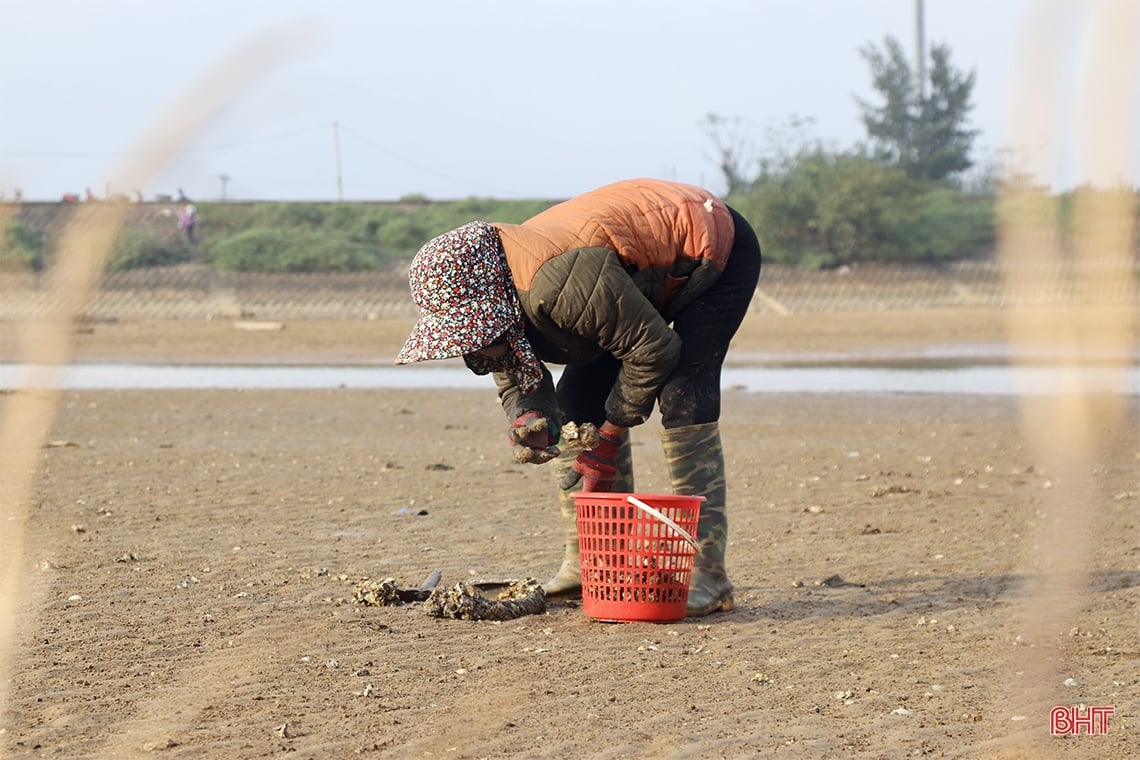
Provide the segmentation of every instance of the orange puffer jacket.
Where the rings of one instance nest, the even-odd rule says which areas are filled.
[[[519,225],[496,224],[523,309],[529,320],[528,336],[540,359],[563,364],[588,362],[607,352],[622,360],[622,369],[606,404],[608,420],[629,427],[648,419],[659,389],[679,359],[680,341],[668,323],[721,275],[732,247],[735,229],[727,205],[707,191],[690,185],[647,179],[617,182],[563,202]],[[506,374],[495,374],[501,399],[508,416],[531,410],[551,413],[553,388],[547,381],[537,394],[523,396]]]
[[[690,185],[651,179],[640,179],[617,182],[583,194],[546,210],[520,225],[497,224],[517,288],[527,291],[538,268],[555,256],[577,248],[602,247],[614,250],[625,265],[670,271],[676,266],[681,277],[696,264],[711,265],[719,272],[723,269],[733,242],[734,230],[733,221],[725,204],[706,190]]]

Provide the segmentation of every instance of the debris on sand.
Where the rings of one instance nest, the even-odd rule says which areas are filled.
[[[506,620],[544,612],[546,608],[545,591],[535,579],[458,582],[449,588],[437,588],[441,578],[441,572],[436,570],[417,588],[401,587],[395,578],[386,578],[380,581],[366,580],[357,584],[353,596],[354,603],[364,606],[395,606],[416,602],[424,602],[426,611],[430,616],[472,620]]]
[[[437,570],[432,572],[418,588],[408,588],[400,587],[395,578],[386,578],[382,581],[366,580],[358,584],[353,595],[354,602],[364,606],[395,606],[406,603],[415,602],[422,602],[428,599],[432,591],[439,584],[442,574]]]
[[[482,583],[460,582],[448,588],[434,590],[425,603],[426,612],[431,616],[473,620],[506,620],[544,612],[546,608],[546,595],[541,585],[534,579],[507,581],[500,583]],[[492,598],[484,594],[498,590]]]

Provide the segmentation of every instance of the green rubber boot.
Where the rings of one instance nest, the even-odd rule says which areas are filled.
[[[547,597],[570,597],[579,596],[581,592],[581,572],[578,533],[576,518],[577,508],[573,493],[581,490],[580,484],[569,490],[564,490],[556,485],[565,539],[564,558],[561,566],[554,576],[543,585]],[[623,436],[616,460],[617,476],[613,488],[615,492],[632,493],[634,489],[632,453],[628,430]],[[563,445],[564,453],[554,460],[553,466],[556,484],[570,471],[577,456],[577,452],[566,452]]]
[[[686,611],[686,616],[703,616],[719,610],[731,610],[734,604],[733,586],[728,577],[725,565],[727,533],[725,466],[718,421],[662,431],[661,437],[674,494],[706,497],[701,507],[697,538],[700,548],[695,558]]]

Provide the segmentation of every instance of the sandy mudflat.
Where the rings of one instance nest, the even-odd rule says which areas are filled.
[[[1126,758],[1140,745],[1140,411],[1136,397],[1098,406],[1087,453],[1040,430],[1041,406],[1006,397],[857,394],[726,394],[722,430],[730,473],[729,569],[738,589],[734,611],[667,624],[608,624],[589,620],[577,603],[551,603],[545,614],[497,622],[429,618],[421,605],[361,607],[353,592],[365,580],[392,577],[411,587],[438,569],[445,585],[472,578],[546,578],[560,562],[560,536],[549,470],[511,462],[501,409],[488,391],[328,390],[79,391],[63,393],[26,516],[17,648],[10,656],[7,710],[0,720],[3,757],[431,757]],[[379,322],[289,322],[280,330],[241,330],[230,321],[86,324],[72,336],[82,361],[389,362],[410,324]],[[999,312],[941,311],[750,317],[734,349],[735,355],[897,350],[937,344],[1000,343],[1005,333]],[[1050,708],[1075,704],[1115,707],[1104,736],[1050,737]],[[667,491],[656,421],[634,434],[639,491]],[[19,326],[3,325],[0,358],[21,357]],[[36,403],[31,393],[0,396],[6,405]],[[1074,586],[1063,571],[1080,569]]]

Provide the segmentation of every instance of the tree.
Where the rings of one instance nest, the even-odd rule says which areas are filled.
[[[709,112],[702,122],[703,129],[715,146],[717,163],[727,187],[724,197],[737,197],[749,193],[756,185],[772,175],[785,173],[795,164],[796,156],[817,142],[810,135],[815,122],[814,118],[793,114],[781,120],[768,121],[762,128],[759,151],[753,138],[754,125],[749,124],[740,116],[728,117]]]
[[[716,160],[727,187],[725,193],[726,197],[748,192],[753,180],[746,176],[746,164],[752,160],[746,157],[750,150],[741,117],[726,118],[710,112],[702,123],[707,136],[711,139],[716,150]]]
[[[786,172],[762,178],[737,208],[764,231],[765,254],[773,260],[808,267],[843,265],[866,261],[894,261],[908,258],[904,231],[917,226],[922,192],[900,167],[888,165],[855,152],[834,153],[817,146],[806,148],[798,154]]]
[[[877,158],[891,165],[899,165],[911,179],[938,182],[950,181],[973,165],[970,154],[977,131],[965,126],[973,106],[971,100],[976,73],[963,74],[951,65],[949,47],[935,44],[931,49],[930,94],[924,94],[899,42],[888,35],[882,49],[868,44],[859,51],[871,67],[873,88],[882,96],[884,102],[877,106],[857,97],[863,121]]]

